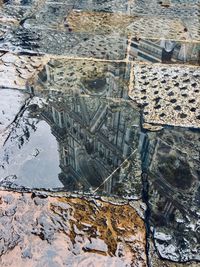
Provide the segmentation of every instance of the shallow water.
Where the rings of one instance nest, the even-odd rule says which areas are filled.
[[[90,266],[154,266],[185,266],[174,262],[189,262],[186,266],[193,266],[192,260],[200,261],[200,132],[199,128],[200,114],[199,63],[200,38],[199,31],[199,0],[165,0],[161,1],[131,0],[81,1],[63,0],[59,1],[37,0],[10,0],[0,2],[0,193],[0,265],[5,266]]]
[[[129,102],[117,101],[88,97],[59,94],[55,92],[49,92],[46,97],[37,99],[42,105],[38,106],[35,101],[36,97],[27,106],[23,116],[18,119],[17,125],[11,133],[5,144],[1,150],[1,170],[2,184],[10,183],[18,187],[39,188],[52,189],[57,190],[62,189],[73,192],[73,191],[96,192],[108,194],[118,194],[123,195],[123,189],[125,194],[124,197],[132,195],[136,197],[141,195],[141,182],[140,178],[141,172],[140,156],[139,151],[140,147],[140,114],[137,110],[133,108]],[[123,185],[125,179],[128,184]],[[133,183],[137,183],[133,188]]]

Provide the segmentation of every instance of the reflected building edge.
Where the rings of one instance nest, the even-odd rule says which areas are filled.
[[[59,178],[66,188],[72,190],[81,190],[86,191],[90,188],[94,189],[103,185],[100,190],[109,194],[117,192],[117,185],[123,183],[124,171],[130,170],[129,165],[123,170],[123,162],[130,157],[134,150],[138,148],[140,134],[138,125],[132,125],[131,121],[134,115],[134,110],[128,115],[126,108],[130,112],[130,108],[127,104],[122,109],[118,104],[100,99],[76,96],[68,96],[58,104],[59,93],[51,91],[50,103],[42,114],[43,118],[50,124],[53,133],[58,141],[60,160],[60,167],[62,171]],[[133,158],[139,162],[138,155]],[[117,173],[113,173],[117,168]],[[131,160],[128,164],[131,165]],[[109,179],[107,179],[111,175]]]
[[[121,84],[119,86],[119,79],[125,76],[124,68],[116,70],[110,65],[106,71],[98,77],[94,72],[91,78],[82,78],[78,81],[72,81],[73,90],[68,82],[68,71],[65,77],[65,72],[67,68],[65,64],[61,65],[55,61],[51,61],[38,76],[38,86],[32,89],[32,93],[39,95],[45,95],[47,100],[47,104],[43,110],[42,116],[51,127],[52,133],[56,138],[59,146],[60,166],[62,171],[58,177],[68,191],[86,191],[99,188],[98,192],[109,194],[141,196],[141,168],[139,150],[141,136],[140,123],[140,114],[136,108],[127,101],[121,100],[112,100],[112,97],[120,97],[127,98],[127,92]],[[61,90],[61,85],[67,80],[67,82]],[[54,82],[60,88],[54,89]],[[106,95],[110,99],[105,99]]]
[[[148,174],[149,193],[148,191],[150,214],[150,222],[153,227],[153,232],[156,246],[161,256],[173,260],[179,259],[181,261],[194,259],[199,260],[200,227],[199,229],[200,221],[199,205],[200,203],[200,170],[199,166],[200,152],[200,147],[199,142],[200,134],[199,130],[183,128],[169,127],[158,133],[148,133],[148,137],[144,143],[143,163],[143,168]],[[168,236],[163,242],[163,234]],[[171,251],[169,255],[169,248]]]
[[[75,70],[68,71],[68,67],[72,68],[72,64],[65,64],[70,62],[66,61],[63,65],[51,64],[50,69],[47,65],[38,77],[38,83],[34,88],[30,87],[32,94],[39,97],[43,105],[39,106],[40,101],[33,97],[32,102],[37,104],[30,104],[20,120],[16,133],[10,137],[10,143],[14,146],[19,148],[9,160],[21,164],[23,151],[21,147],[25,147],[32,137],[30,131],[26,132],[27,138],[26,142],[20,142],[21,127],[26,126],[29,119],[45,120],[48,124],[49,134],[56,137],[54,149],[57,156],[56,166],[60,166],[53,179],[58,180],[58,173],[65,190],[69,192],[89,193],[96,192],[100,195],[116,195],[123,198],[141,198],[143,186],[141,180],[142,171],[148,175],[149,190],[148,195],[148,201],[150,209],[150,222],[155,235],[155,244],[163,257],[169,258],[165,251],[167,247],[174,246],[178,257],[182,260],[197,259],[198,253],[200,216],[198,209],[200,201],[200,182],[199,157],[200,147],[199,142],[200,134],[198,130],[175,127],[166,127],[157,132],[143,131],[140,126],[140,113],[131,100],[114,97],[121,87],[122,93],[126,83],[121,83],[118,89],[120,77],[125,77],[125,72],[117,70],[109,73],[108,68],[98,75],[91,70],[85,76],[79,71],[76,76],[71,75]],[[26,155],[31,156],[32,166],[42,167],[43,162],[37,160],[42,149],[41,140],[35,140],[33,147],[29,147]],[[157,232],[165,233],[169,236],[164,242],[156,237]],[[59,188],[52,187],[52,181],[47,184],[51,190],[63,190],[62,184]],[[8,172],[15,172],[16,179],[20,172],[13,168]],[[18,179],[11,181],[17,189]],[[45,166],[50,167],[48,162],[52,162],[53,153]],[[27,168],[24,178],[31,169],[29,164]],[[2,168],[2,176],[6,176],[6,169]],[[38,172],[41,179],[45,176]],[[189,245],[184,250],[186,241]],[[6,149],[10,150],[8,141]],[[46,175],[48,180],[48,170]],[[47,146],[43,146],[48,150]]]
[[[166,219],[171,220],[176,210],[180,210],[181,213],[195,216],[198,212],[198,208],[200,197],[199,193],[200,191],[200,170],[199,165],[200,147],[198,144],[200,133],[198,130],[191,130],[180,128],[177,130],[169,128],[158,134],[156,138],[149,135],[150,136],[148,161],[150,181],[151,185],[150,195],[152,198],[152,203],[159,203],[158,205],[162,211]],[[191,211],[191,204],[193,207],[193,211]],[[194,143],[195,140],[196,146]]]
[[[166,39],[158,40],[147,40],[137,37],[132,39],[130,53],[130,58],[140,61],[154,63],[168,63],[175,64],[185,63],[189,64],[200,65],[200,45],[197,43],[193,43],[189,41],[184,42],[165,40]]]

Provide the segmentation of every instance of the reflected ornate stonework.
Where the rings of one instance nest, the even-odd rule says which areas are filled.
[[[200,199],[200,89],[199,85],[200,77],[200,17],[199,0],[44,0],[0,0],[0,206],[0,265],[13,267],[30,266],[71,266],[101,265],[107,267],[152,267],[199,266],[200,258],[200,215],[199,211]],[[2,192],[2,190],[21,191],[21,194]],[[47,195],[54,195],[50,202],[47,201]],[[26,194],[27,190],[33,194]]]

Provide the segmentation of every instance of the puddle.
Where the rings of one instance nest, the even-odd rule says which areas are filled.
[[[4,147],[4,151],[3,155],[0,176],[5,178],[7,182],[11,180],[17,186],[15,187],[21,186],[31,188],[35,187],[40,188],[46,188],[63,187],[59,179],[55,179],[59,174],[60,170],[59,165],[59,161],[58,146],[55,137],[51,133],[51,129],[46,122],[35,119],[27,119],[20,123],[21,127],[16,129],[15,133],[11,134]]]
[[[33,98],[23,115],[19,120],[16,127],[11,133],[5,145],[1,150],[1,165],[0,176],[3,177],[1,184],[13,187],[44,188],[57,190],[61,188],[68,191],[96,192],[106,194],[116,194],[125,197],[140,197],[141,193],[141,168],[139,151],[140,129],[140,114],[129,102],[108,100],[94,97],[83,96],[63,95],[61,92],[51,91],[41,98]],[[39,106],[36,101],[40,101]]]
[[[200,217],[199,211],[200,195],[200,147],[199,143],[200,137],[200,131],[196,129],[164,126],[160,131],[151,132],[141,128],[141,114],[133,104],[131,100],[115,99],[79,94],[68,91],[64,93],[53,90],[40,90],[36,85],[35,95],[27,105],[23,114],[17,120],[0,152],[0,159],[1,163],[0,174],[2,187],[22,190],[29,189],[44,189],[52,191],[66,191],[70,193],[75,193],[89,195],[116,196],[127,199],[138,199],[142,197],[143,183],[141,179],[142,172],[147,174],[149,186],[148,198],[150,210],[150,220],[156,247],[162,257],[174,260],[199,260],[199,249],[198,245]],[[98,90],[99,80],[96,84]]]
[[[200,184],[199,75],[199,0],[175,0],[151,1],[143,0],[127,1],[123,0],[91,1],[12,0],[2,2],[0,7],[0,186],[2,190],[11,190],[10,196],[6,191],[0,191],[0,221],[3,227],[0,231],[0,266],[28,266],[33,257],[33,266],[135,266],[140,267],[147,266],[146,259],[152,252],[152,266],[182,266],[181,262],[200,261]],[[53,196],[48,203],[47,194]],[[62,197],[70,194],[71,198]],[[17,190],[24,193],[13,193]],[[145,203],[148,208],[145,212]]]
[[[2,134],[9,126],[14,120],[16,117],[16,113],[17,115],[24,104],[25,106],[26,99],[28,98],[28,94],[25,94],[19,91],[18,91],[10,89],[6,90],[0,90],[0,134]]]
[[[176,127],[167,127],[156,134],[148,134],[149,139],[148,148],[148,152],[145,157],[144,163],[148,169],[149,193],[149,203],[151,212],[150,219],[150,223],[153,228],[153,232],[156,246],[161,256],[173,260],[187,261],[190,260],[199,260],[200,251],[199,244],[200,232],[199,234],[200,216],[199,210],[200,198],[200,130]]]

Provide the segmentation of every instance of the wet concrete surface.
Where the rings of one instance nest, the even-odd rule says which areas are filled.
[[[161,256],[173,260],[187,261],[199,259],[199,236],[198,231],[200,218],[198,209],[199,205],[199,142],[200,134],[199,130],[173,127],[165,127],[159,131],[151,132],[142,127],[138,108],[129,100],[111,99],[93,96],[65,93],[58,91],[41,91],[41,87],[39,89],[26,105],[23,112],[16,120],[1,150],[1,187],[21,191],[42,190],[57,192],[61,191],[78,195],[117,197],[124,200],[129,199],[136,203],[141,198],[147,203],[151,214],[144,217],[150,228],[150,233],[153,237],[155,246]],[[148,177],[149,190],[145,191],[144,182],[141,178],[142,173]],[[124,128],[126,132],[120,136]],[[110,122],[116,122],[118,127]]]
[[[139,0],[131,1],[120,0],[96,1],[13,1],[0,1],[0,189],[0,265],[17,267],[26,266],[104,266],[167,267],[200,266],[200,215],[199,210],[200,196],[199,72],[199,1],[172,0],[154,1]]]
[[[0,215],[1,229],[0,260],[1,266],[12,266],[14,267],[27,265],[34,266],[142,266],[146,266],[145,241],[146,243],[144,222],[133,208],[128,204],[113,204],[97,199],[89,200],[82,198],[76,198],[56,197],[39,194],[21,193],[11,193],[5,191],[1,193]]]

